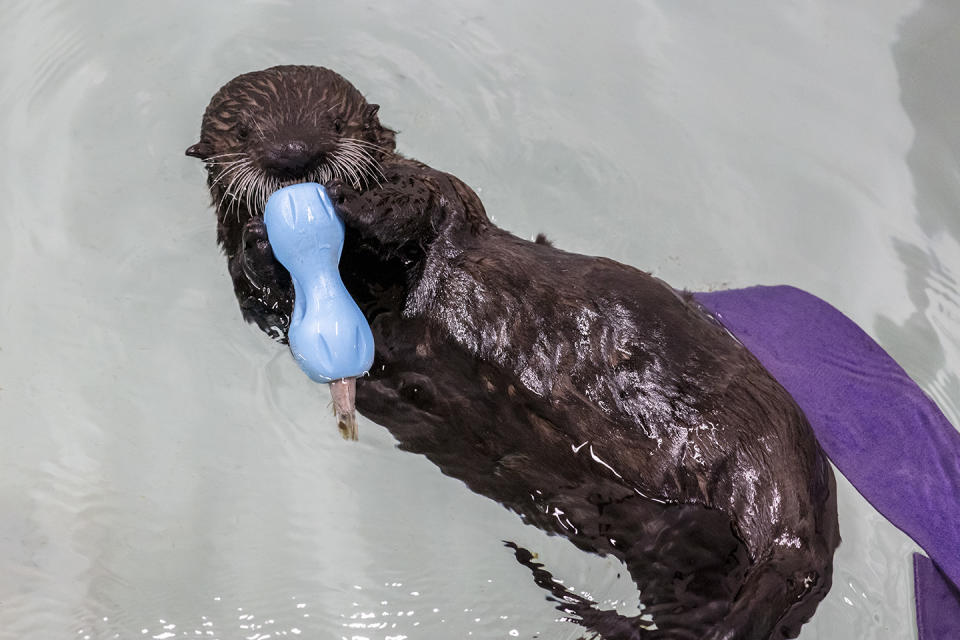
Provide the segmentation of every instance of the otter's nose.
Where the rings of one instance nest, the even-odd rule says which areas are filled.
[[[264,158],[264,163],[267,169],[288,172],[294,172],[302,170],[310,164],[314,155],[306,142],[299,140],[288,140],[270,146],[266,151]]]

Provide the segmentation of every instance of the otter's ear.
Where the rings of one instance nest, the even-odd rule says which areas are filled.
[[[187,148],[185,155],[198,158],[203,159],[211,155],[212,151],[212,147],[207,143],[201,141]]]
[[[363,116],[364,123],[370,123],[376,116],[379,110],[380,105],[376,104],[368,104],[365,108]]]

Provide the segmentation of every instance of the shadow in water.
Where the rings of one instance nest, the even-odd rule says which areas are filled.
[[[960,68],[955,64],[960,57],[960,5],[952,0],[927,0],[919,10],[902,23],[899,42],[892,49],[902,88],[901,101],[915,131],[915,139],[906,159],[914,181],[917,222],[928,238],[945,234],[960,244],[960,121],[957,117],[957,106],[960,102]],[[929,248],[893,238],[894,248],[904,267],[908,294],[916,310],[901,324],[884,315],[876,316],[874,329],[881,343],[924,389],[931,393],[956,424],[960,415],[960,376],[947,368],[948,359],[943,337],[955,319],[960,318],[960,289],[957,285],[957,274]],[[937,316],[946,318],[947,322],[937,323]]]
[[[928,236],[944,231],[960,242],[960,123],[957,117],[957,106],[960,102],[960,70],[956,63],[960,56],[960,5],[952,0],[928,0],[919,11],[904,22],[900,31],[900,40],[893,48],[894,60],[899,73],[902,90],[901,100],[916,132],[914,143],[906,158],[914,179],[919,223]]]

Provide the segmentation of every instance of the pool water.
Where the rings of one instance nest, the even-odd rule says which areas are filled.
[[[616,560],[586,555],[443,475],[428,460],[397,450],[388,431],[363,419],[359,444],[343,443],[329,414],[327,390],[306,380],[284,349],[241,321],[219,250],[200,163],[182,153],[198,137],[201,112],[215,89],[237,74],[279,63],[322,64],[341,72],[381,107],[382,122],[399,130],[398,149],[470,183],[498,224],[526,238],[543,231],[561,248],[616,258],[691,290],[789,282],[821,296],[853,318],[901,363],[954,423],[960,425],[960,119],[960,5],[950,0],[889,0],[708,3],[639,0],[598,5],[546,2],[96,2],[6,0],[0,25],[0,130],[6,151],[0,157],[0,434],[0,638],[348,638],[579,638],[582,629],[563,620],[502,540],[526,546],[564,583],[611,608],[635,612],[637,594]],[[915,638],[910,542],[839,477],[842,544],[836,556],[834,587],[800,637],[806,640]]]

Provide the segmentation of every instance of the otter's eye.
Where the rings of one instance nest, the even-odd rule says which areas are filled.
[[[249,135],[250,131],[249,126],[243,123],[242,123],[237,126],[237,131],[236,135],[238,140],[246,140]]]
[[[344,124],[342,119],[341,118],[337,118],[334,122],[334,127],[337,134],[342,133],[344,128]]]

